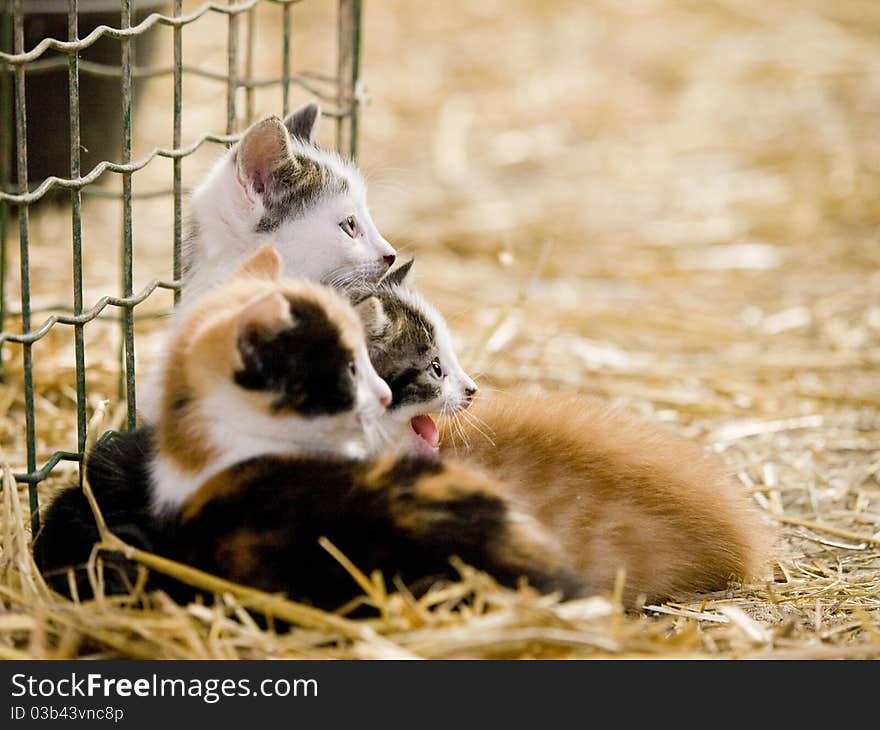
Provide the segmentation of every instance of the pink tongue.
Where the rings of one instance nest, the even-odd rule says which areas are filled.
[[[437,427],[429,415],[420,415],[411,419],[411,426],[415,433],[421,438],[430,446],[436,449],[439,445],[439,433]]]

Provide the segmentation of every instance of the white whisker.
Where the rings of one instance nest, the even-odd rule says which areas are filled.
[[[460,422],[459,415],[460,411],[458,411],[448,408],[448,413],[449,413],[451,422],[460,435],[466,451],[470,450],[470,443],[465,430]]]
[[[462,441],[466,452],[470,450],[470,441],[465,430],[457,412],[452,415],[452,421],[461,436]]]
[[[444,403],[441,408],[439,416],[441,420],[441,425],[448,433],[451,443],[452,448],[456,455],[458,454],[458,447],[456,441],[456,435],[455,430],[453,427],[453,422],[450,417],[447,405]]]
[[[478,424],[484,428],[488,432],[494,435],[495,431],[488,423],[474,412],[469,409],[464,409],[461,413],[465,416],[473,423]]]
[[[382,268],[378,264],[370,262],[352,266],[341,267],[331,271],[322,278],[322,283],[341,290],[354,290],[363,289],[374,285],[382,273]]]
[[[496,445],[494,441],[487,432],[488,431],[494,434],[494,430],[484,421],[474,414],[466,410],[462,410],[458,414],[468,421],[470,426],[485,438],[492,447]]]

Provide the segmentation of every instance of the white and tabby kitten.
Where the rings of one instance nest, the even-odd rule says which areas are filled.
[[[405,281],[413,264],[411,260],[386,276],[370,294],[355,306],[366,328],[369,356],[376,370],[391,388],[392,400],[388,409],[369,436],[373,436],[373,450],[396,449],[422,455],[437,455],[439,447],[439,431],[430,414],[452,415],[467,409],[477,392],[477,385],[461,366],[455,352],[450,331],[441,313]],[[357,302],[360,296],[353,293],[352,298]]]
[[[190,204],[190,228],[186,245],[186,278],[182,302],[185,308],[215,284],[225,281],[245,259],[267,243],[277,248],[287,274],[332,284],[378,281],[394,261],[395,250],[378,231],[367,207],[366,183],[355,165],[335,152],[317,147],[312,141],[319,108],[312,102],[283,120],[273,116],[253,124],[193,192]]]

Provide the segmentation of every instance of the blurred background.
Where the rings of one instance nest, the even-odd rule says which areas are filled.
[[[373,218],[403,255],[416,257],[416,282],[449,318],[465,364],[485,387],[563,390],[594,394],[693,437],[720,453],[763,507],[789,520],[775,573],[809,598],[801,612],[793,603],[753,607],[753,614],[810,625],[880,604],[876,585],[819,608],[828,581],[841,569],[857,576],[880,567],[880,451],[880,4],[872,0],[493,0],[432,3],[366,0],[363,18],[359,160],[368,178]],[[58,328],[34,346],[40,463],[57,448],[76,449],[73,347],[70,329]],[[134,204],[135,291],[155,277],[171,279],[172,211],[169,198],[149,196],[170,186],[171,161],[159,158],[133,176]],[[37,323],[70,294],[70,208],[42,200],[30,210],[32,282]],[[119,290],[120,202],[88,194],[83,197],[86,304]],[[336,70],[336,3],[304,2],[293,9],[293,69]],[[133,158],[171,143],[172,85],[169,75],[137,84]],[[119,324],[101,321],[86,326],[88,401],[117,408]],[[184,78],[183,144],[226,127],[225,87],[206,78]],[[6,381],[0,385],[0,441],[14,468],[24,463],[19,346],[4,347]],[[210,13],[184,31],[184,62],[225,72],[227,20]],[[281,8],[263,2],[254,12],[254,74],[279,75]],[[247,107],[257,117],[281,112],[277,87],[237,96],[236,129],[245,128]],[[140,378],[156,359],[163,319],[138,319],[137,355]],[[184,188],[195,186],[224,148],[206,143],[183,163]],[[150,42],[155,64],[171,61],[171,30],[157,27]],[[17,226],[9,230],[10,307],[16,309]],[[167,313],[172,297],[161,291],[136,311]],[[100,190],[119,191],[118,176],[103,175]],[[324,120],[320,141],[334,143],[332,120]],[[834,541],[815,529],[817,524],[837,526]],[[291,107],[310,98],[294,88]]]

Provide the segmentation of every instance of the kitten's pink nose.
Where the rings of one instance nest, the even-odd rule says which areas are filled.
[[[374,384],[374,395],[383,407],[386,408],[391,404],[392,398],[392,394],[390,388],[384,380],[383,380],[377,376]]]
[[[385,255],[382,257],[387,266],[390,268],[391,266],[394,262],[396,258],[396,256],[392,254],[390,255]]]

